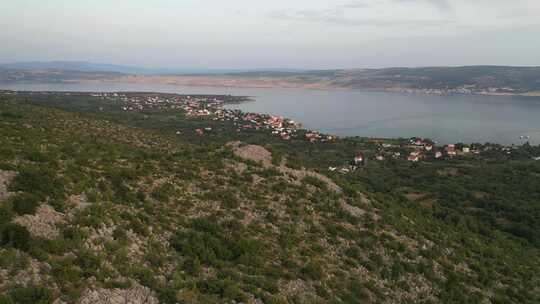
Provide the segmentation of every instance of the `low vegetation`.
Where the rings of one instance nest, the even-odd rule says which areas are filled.
[[[287,142],[259,131],[237,132],[232,123],[184,117],[181,112],[162,111],[122,112],[114,103],[85,96],[63,96],[36,94],[28,96],[2,96],[0,100],[0,172],[16,172],[12,178],[6,179],[8,195],[0,202],[0,303],[106,303],[104,298],[145,303],[533,303],[540,301],[540,239],[540,163],[531,160],[528,153],[536,153],[538,147],[524,147],[514,156],[493,154],[480,158],[463,158],[413,164],[402,160],[372,161],[349,175],[327,172],[328,166],[349,161],[359,151],[373,156],[379,144],[373,139],[352,138],[314,144],[299,139]],[[237,156],[228,143],[234,141],[262,146],[273,154],[266,164]],[[192,131],[202,125],[210,125],[219,132],[201,136]],[[342,191],[334,191],[327,181],[316,173],[328,175]],[[56,233],[40,234],[43,229],[53,229]],[[30,216],[35,221],[20,221]],[[313,174],[294,175],[299,171]]]

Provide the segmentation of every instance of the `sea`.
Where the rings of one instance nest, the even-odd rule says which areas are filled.
[[[304,128],[341,136],[355,136],[377,138],[403,138],[416,137],[429,138],[441,144],[456,143],[497,143],[507,145],[529,143],[533,145],[540,145],[540,97],[464,95],[443,96],[355,90],[323,90],[268,88],[239,88],[179,86],[151,84],[117,83],[64,83],[48,84],[0,84],[0,90],[95,92],[154,92],[188,94],[225,94],[251,97],[252,101],[226,106],[248,112],[263,113],[287,117],[301,124]]]

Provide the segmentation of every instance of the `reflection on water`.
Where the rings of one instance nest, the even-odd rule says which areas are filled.
[[[415,136],[428,137],[443,143],[456,142],[496,142],[506,144],[517,144],[525,142],[528,135],[532,144],[540,144],[540,98],[488,96],[429,96],[379,92],[306,90],[300,89],[252,89],[232,88],[188,87],[148,84],[96,83],[98,84],[44,84],[0,85],[0,89],[24,90],[77,91],[143,91],[188,94],[226,94],[252,96],[256,101],[229,107],[251,112],[267,113],[288,117],[300,122],[307,128],[344,136],[391,137],[410,137]]]

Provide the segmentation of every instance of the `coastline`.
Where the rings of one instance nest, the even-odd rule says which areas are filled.
[[[369,92],[383,92],[442,96],[455,95],[499,96],[536,97],[540,97],[540,91],[534,91],[514,93],[510,92],[500,92],[492,90],[466,91],[461,91],[457,89],[422,89],[390,86],[386,87],[363,87],[341,86],[331,82],[326,82],[322,81],[310,83],[305,83],[292,79],[261,77],[257,78],[245,77],[221,76],[143,76],[131,75],[114,79],[92,80],[83,80],[78,82],[83,83],[107,83],[146,84],[180,86],[192,87],[260,89],[296,89],[317,90],[340,91],[358,90]],[[69,81],[70,84],[77,81]]]
[[[247,77],[223,75],[213,75],[209,76],[191,75],[164,76],[160,75],[153,76],[149,75],[128,75],[114,78],[90,79],[66,79],[55,82],[27,81],[20,81],[0,82],[0,87],[3,85],[9,86],[20,85],[73,84],[93,84],[97,85],[101,84],[116,85],[114,84],[148,85],[159,85],[185,87],[218,88],[245,89],[291,89],[308,90],[331,91],[354,91],[408,94],[439,96],[465,95],[480,96],[495,96],[540,98],[540,91],[514,92],[508,90],[506,91],[496,88],[491,88],[478,90],[458,87],[451,89],[426,88],[422,89],[392,85],[384,86],[360,86],[342,85],[334,81],[316,80],[309,82],[303,79],[293,77],[289,78],[267,77]]]
[[[0,94],[10,95],[11,92],[15,95],[22,94],[37,94],[44,93],[51,94],[70,95],[79,93],[84,95],[97,96],[112,94],[111,96],[126,95],[124,94],[148,96],[146,95],[167,96],[176,96],[180,97],[185,96],[202,97],[213,96],[218,97],[231,98],[219,106],[220,109],[227,110],[234,110],[247,115],[255,115],[263,117],[277,117],[284,120],[294,122],[297,128],[302,129],[307,132],[313,132],[320,135],[346,139],[349,138],[361,138],[373,140],[398,140],[414,138],[420,138],[429,140],[436,144],[454,144],[458,143],[465,144],[492,144],[507,147],[521,146],[530,143],[529,141],[522,141],[526,139],[521,137],[521,142],[513,143],[506,143],[495,141],[439,141],[439,139],[428,136],[421,136],[417,133],[412,133],[406,136],[391,136],[383,137],[375,135],[345,135],[333,132],[324,131],[320,129],[305,129],[302,121],[293,120],[289,117],[274,115],[258,111],[251,112],[235,108],[233,106],[255,102],[254,96],[242,95],[218,94],[186,94],[144,91],[113,91],[109,92],[89,91],[57,91],[53,90],[41,91],[15,90],[5,90],[0,88]]]

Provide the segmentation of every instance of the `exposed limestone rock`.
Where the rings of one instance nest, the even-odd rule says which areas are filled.
[[[13,221],[18,224],[27,228],[30,233],[34,236],[41,237],[49,239],[53,239],[59,236],[59,231],[56,226],[56,225],[64,222],[64,214],[57,212],[51,207],[48,205],[43,204],[37,208],[35,215],[26,215],[15,218]]]
[[[40,284],[46,281],[50,278],[47,274],[51,268],[49,264],[32,259],[28,259],[28,264],[22,269],[8,269],[0,268],[0,290],[7,288],[11,285],[22,285],[24,286],[30,284]],[[21,252],[15,251],[18,256],[25,255]],[[19,265],[14,267],[19,267]]]
[[[366,211],[355,206],[353,206],[342,200],[340,203],[341,207],[346,211],[352,215],[356,217],[360,217],[364,215],[366,212]]]
[[[130,289],[102,289],[90,290],[84,293],[79,302],[81,304],[158,304],[159,302],[153,291],[146,287],[134,283]]]
[[[73,208],[71,212],[84,209],[91,205],[88,201],[86,194],[82,193],[84,194],[76,195],[72,195],[68,198],[68,202],[72,207]]]
[[[329,178],[319,173],[313,171],[303,170],[298,170],[289,168],[282,165],[278,168],[280,172],[288,174],[295,177],[297,180],[301,180],[308,176],[316,178],[320,180],[326,184],[330,190],[332,190],[336,192],[342,192],[342,189]]]
[[[34,259],[30,259],[30,264],[28,268],[24,270],[17,273],[14,277],[10,278],[10,283],[18,285],[27,285],[31,283],[38,284],[50,276],[43,274],[50,271],[50,264],[40,262]]]
[[[260,163],[265,167],[272,167],[272,154],[268,150],[263,147],[256,145],[243,145],[239,142],[234,142],[226,144],[233,149],[233,153],[238,157]]]
[[[296,295],[300,295],[309,293],[311,289],[309,285],[303,280],[299,279],[291,281],[283,282],[280,287],[280,294],[286,297],[290,297]]]
[[[10,171],[6,171],[0,170],[0,201],[7,199],[10,195],[11,194],[8,190],[8,186],[9,184],[16,175],[16,172]]]
[[[262,164],[263,167],[268,168],[274,167],[272,164],[272,153],[263,147],[256,145],[243,145],[239,141],[229,143],[225,146],[232,148],[233,153],[238,157],[256,162]],[[329,178],[317,172],[305,170],[298,170],[287,167],[282,163],[281,165],[275,168],[281,172],[295,178],[298,182],[299,181],[308,176],[316,178],[326,183],[329,189],[341,193],[342,189]]]
[[[238,174],[242,174],[246,171],[248,167],[245,163],[236,161],[232,161],[228,163],[227,164],[227,168],[233,170]]]
[[[86,239],[84,244],[86,248],[91,250],[98,251],[105,250],[104,245],[105,243],[113,240],[113,234],[115,227],[103,226],[97,229],[91,229],[87,239]]]

